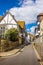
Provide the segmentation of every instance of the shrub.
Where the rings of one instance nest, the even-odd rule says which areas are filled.
[[[5,37],[5,38],[11,41],[17,41],[18,39],[18,33],[17,29],[13,28],[9,29],[7,32],[6,30]]]

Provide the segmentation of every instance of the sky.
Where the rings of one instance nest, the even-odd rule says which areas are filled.
[[[15,16],[16,20],[24,20],[26,24],[26,29],[29,33],[30,32],[34,33],[34,30],[36,26],[37,16],[39,13],[43,13],[43,0],[1,0],[0,3],[0,16],[3,16],[6,12],[6,11],[10,10],[9,11]]]

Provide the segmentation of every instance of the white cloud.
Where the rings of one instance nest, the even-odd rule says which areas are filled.
[[[35,21],[38,14],[42,12],[43,14],[43,0],[36,0],[36,4],[31,0],[23,0],[23,2],[22,7],[18,8],[17,7],[15,8],[11,8],[10,11],[13,15],[14,14],[16,19],[19,20],[23,20],[27,23],[31,23]],[[20,3],[22,3],[21,1]]]
[[[23,0],[23,2],[18,3],[21,4],[22,3],[21,7],[17,8],[18,7],[14,8],[12,8],[11,7],[10,12],[15,16],[16,20],[23,20],[27,23],[25,24],[29,23],[27,24],[33,23],[37,20],[38,19],[36,19],[38,14],[41,13],[43,13],[43,0],[36,0],[36,3],[35,3],[31,0]],[[34,25],[31,29],[30,27],[31,32],[34,33],[35,26],[34,28]],[[29,30],[28,28],[27,30]]]
[[[21,6],[23,6],[19,8],[15,7],[17,8],[11,8],[10,11],[13,15],[14,14],[16,19],[19,20],[24,20],[26,24],[27,23],[33,23],[36,19],[36,10],[35,6],[30,6],[34,4],[32,0],[23,0],[23,3],[21,2],[19,2],[23,4]]]
[[[38,14],[42,12],[43,14],[43,0],[36,0],[36,3],[35,3],[31,0],[23,0],[23,3],[21,2],[19,2],[23,4],[21,5],[23,7],[16,8],[18,7],[14,8],[11,8],[10,11],[13,15],[14,14],[16,19],[19,20],[23,20],[27,23],[31,23],[35,21],[36,20],[38,20],[36,18]]]
[[[26,7],[14,8],[10,9],[10,12],[16,16],[14,17],[18,20],[23,20],[27,23],[31,23],[35,21],[36,19],[36,8],[34,6],[30,7],[32,6],[27,7],[26,5]]]
[[[24,0],[22,6],[28,6],[31,5],[29,6],[34,5],[34,2],[31,0]]]
[[[25,29],[29,32],[31,30],[29,29]]]
[[[30,32],[34,34],[35,26],[33,26],[29,29],[32,31]]]
[[[21,4],[22,3],[21,7],[17,8],[18,7],[14,8],[16,7],[10,9],[10,12],[15,16],[16,20],[24,20],[26,24],[34,23],[37,19],[37,15],[40,13],[43,13],[43,0],[36,0],[36,3],[35,3],[31,0],[23,0],[23,3],[22,1],[22,0],[21,1],[19,4]],[[34,26],[30,28],[32,34],[33,33],[34,33],[35,26]],[[26,30],[29,31],[29,29]]]
[[[36,4],[39,5],[43,5],[43,0],[36,0]]]

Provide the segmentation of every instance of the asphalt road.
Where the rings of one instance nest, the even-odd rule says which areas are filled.
[[[1,61],[0,60],[0,65],[40,65],[37,59],[36,55],[32,46],[33,45],[27,45],[29,46],[25,46],[23,50],[21,50],[21,52],[17,55],[16,56],[12,55],[12,56],[5,59]]]

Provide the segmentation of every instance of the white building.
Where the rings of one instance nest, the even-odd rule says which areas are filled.
[[[10,12],[7,12],[0,22],[0,34],[2,38],[4,37],[4,33],[9,29],[11,28],[15,28],[18,29],[18,25],[17,22],[14,17]]]

